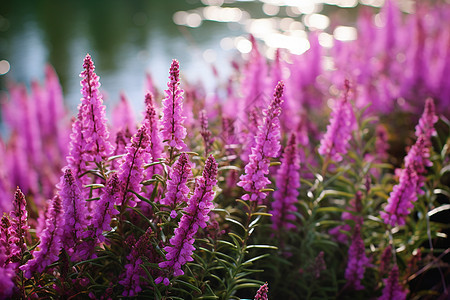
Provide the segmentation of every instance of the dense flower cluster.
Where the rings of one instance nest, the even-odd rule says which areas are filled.
[[[297,147],[296,136],[297,135],[293,134],[290,137],[281,160],[281,164],[282,164],[277,173],[276,184],[278,188],[273,195],[274,201],[272,204],[272,209],[270,212],[272,215],[272,225],[275,230],[292,229],[296,228],[296,226],[288,221],[295,221],[295,216],[293,213],[297,211],[295,204],[297,202],[297,198],[299,194],[300,182],[299,169],[300,171],[300,162],[299,151]]]
[[[61,87],[53,69],[47,66],[44,82],[32,81],[30,91],[22,84],[8,83],[8,100],[0,99],[2,126],[0,144],[0,299],[46,299],[65,298],[114,299],[122,297],[157,299],[219,299],[248,298],[259,288],[254,299],[267,299],[269,282],[273,299],[296,299],[305,295],[320,299],[375,297],[390,299],[417,298],[434,292],[448,298],[445,282],[450,279],[444,268],[447,251],[440,252],[448,215],[449,125],[447,119],[450,90],[448,82],[448,29],[436,24],[448,18],[449,8],[417,5],[414,14],[402,12],[395,2],[388,0],[377,16],[363,9],[357,23],[358,40],[345,42],[335,39],[331,48],[323,48],[327,33],[313,31],[308,34],[310,48],[300,56],[281,49],[276,50],[274,60],[266,60],[267,51],[258,45],[257,36],[251,38],[252,49],[248,55],[232,62],[234,74],[212,94],[206,92],[202,85],[185,82],[181,91],[178,61],[171,62],[169,86],[163,97],[149,75],[146,80],[147,94],[142,94],[144,120],[138,120],[130,102],[123,93],[112,113],[112,122],[107,122],[99,88],[100,84],[90,56],[86,55],[82,77],[82,99],[72,124],[65,111]],[[298,22],[283,17],[278,26],[297,28]],[[414,132],[417,138],[403,159],[401,154]],[[424,106],[424,111],[415,129],[404,118],[419,119],[419,108]],[[339,87],[347,77],[353,88],[346,81],[344,95],[338,100]],[[268,92],[277,84],[269,106],[266,102]],[[404,158],[401,170],[393,171]],[[441,277],[431,283],[432,275]]]
[[[165,261],[159,264],[159,267],[167,269],[176,277],[185,274],[181,267],[189,261],[193,261],[192,254],[195,249],[193,245],[194,241],[194,237],[199,228],[206,228],[206,223],[209,219],[209,213],[213,206],[212,202],[214,195],[213,189],[217,182],[217,170],[218,166],[212,154],[207,160],[203,172],[202,177],[196,180],[196,184],[194,193],[188,202],[187,208],[185,209],[186,213],[182,217],[175,231],[174,235],[170,240],[170,245],[163,248],[167,252]],[[156,283],[164,282],[165,286],[169,284],[169,277],[157,277]]]
[[[245,167],[245,174],[241,176],[238,185],[242,187],[245,191],[249,193],[242,196],[243,200],[260,201],[266,198],[267,194],[266,192],[262,191],[270,182],[265,175],[269,173],[270,157],[276,157],[280,149],[280,128],[279,117],[281,113],[281,105],[283,101],[281,98],[283,94],[284,85],[283,82],[279,82],[275,89],[274,98],[269,106],[264,112],[264,117],[263,124],[258,128],[258,132],[255,138],[256,144],[252,149],[252,153],[249,158],[250,160]]]
[[[163,138],[169,146],[180,150],[186,147],[186,146],[183,140],[186,136],[187,132],[185,127],[182,126],[185,118],[183,115],[183,90],[179,86],[180,82],[179,69],[179,63],[177,60],[173,60],[169,71],[170,75],[169,78],[170,80],[167,85],[169,89],[165,90],[167,96],[163,101],[163,115],[161,125]]]

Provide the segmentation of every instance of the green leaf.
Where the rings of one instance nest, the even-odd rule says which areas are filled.
[[[270,256],[272,254],[267,253],[262,255],[261,255],[250,259],[242,263],[242,265],[252,264],[254,262],[263,258]]]
[[[257,244],[259,245],[250,245],[245,247],[245,249],[251,249],[255,248],[262,249],[271,249],[275,250],[279,249],[275,246],[269,245],[263,245]]]
[[[272,215],[272,214],[264,212],[256,212],[252,213],[252,216],[266,216],[271,217]]]
[[[225,220],[237,225],[243,229],[245,233],[246,229],[245,226],[238,221],[229,217],[228,217],[226,218],[225,219]]]
[[[334,207],[320,207],[315,211],[320,212],[339,212],[341,213],[346,211],[348,210],[342,209],[344,208]]]
[[[195,291],[201,294],[202,293],[200,289],[192,284],[182,280],[178,279],[174,279],[173,282],[177,283],[186,287],[190,288],[190,289]]]

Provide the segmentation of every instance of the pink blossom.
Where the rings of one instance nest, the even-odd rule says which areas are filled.
[[[327,131],[321,140],[318,152],[323,156],[331,159],[337,162],[341,161],[348,150],[351,133],[356,125],[355,119],[351,105],[347,98],[348,96],[350,87],[348,81],[346,81],[346,90],[343,98],[335,102],[331,116],[330,123],[327,127]]]
[[[293,213],[297,211],[296,204],[299,193],[298,189],[300,188],[300,177],[299,173],[300,167],[300,156],[297,148],[296,135],[292,134],[285,149],[283,156],[281,159],[281,167],[278,169],[276,181],[276,185],[278,188],[273,195],[274,201],[272,204],[272,209],[270,212],[272,215],[272,226],[274,230],[293,229],[297,227],[288,221],[294,221],[296,218]]]
[[[89,161],[100,162],[111,155],[113,148],[109,140],[109,132],[107,128],[105,113],[105,108],[99,89],[100,85],[99,78],[94,71],[95,69],[91,56],[87,54],[84,60],[83,66],[84,70],[79,76],[83,78],[81,82],[82,89],[81,90],[82,96],[80,109],[82,110],[82,130],[83,138],[85,139],[84,152],[85,161]]]
[[[180,81],[179,72],[179,62],[175,58],[172,62],[170,69],[170,73],[168,85],[168,89],[165,91],[167,96],[163,101],[163,113],[161,130],[163,138],[168,145],[177,149],[180,150],[186,147],[185,143],[183,141],[187,134],[186,129],[183,125],[185,117],[183,115],[183,90],[179,88]]]
[[[249,163],[245,167],[245,174],[240,176],[240,181],[237,185],[242,187],[248,193],[241,198],[245,200],[258,201],[265,199],[268,193],[262,191],[270,182],[266,176],[269,173],[270,157],[276,157],[280,149],[280,126],[279,117],[281,113],[281,103],[284,101],[281,99],[283,92],[284,86],[283,82],[279,82],[275,89],[274,98],[270,105],[264,112],[264,117],[263,124],[258,128],[258,132],[256,138],[256,145],[252,148],[252,152]]]
[[[388,278],[384,280],[385,286],[382,293],[382,296],[377,299],[381,300],[402,300],[406,299],[406,294],[407,294],[399,283],[399,272],[398,267],[396,264],[392,269],[390,273]]]
[[[176,277],[184,274],[182,266],[188,262],[193,260],[192,255],[195,248],[193,245],[194,241],[194,237],[197,232],[199,227],[206,228],[206,223],[209,219],[209,213],[213,206],[212,202],[214,195],[213,189],[217,182],[218,165],[212,155],[207,159],[203,172],[202,177],[196,180],[196,185],[194,193],[188,202],[188,205],[185,210],[186,214],[182,216],[177,228],[175,230],[174,235],[170,240],[170,245],[165,247],[166,255],[166,261],[159,263],[160,268],[168,269],[171,274]],[[154,281],[157,283],[164,282],[165,286],[169,284],[169,277],[160,276]]]
[[[257,292],[255,296],[254,300],[268,300],[268,284],[267,281],[264,285],[260,286],[260,287]]]
[[[352,243],[348,251],[348,258],[347,267],[345,271],[345,278],[347,281],[347,286],[352,289],[361,290],[365,288],[361,285],[361,281],[364,277],[365,268],[369,265],[370,260],[366,257],[365,250],[364,242],[361,236],[361,226],[358,222],[355,226],[353,235],[352,236]]]

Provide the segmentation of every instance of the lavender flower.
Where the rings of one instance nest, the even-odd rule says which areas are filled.
[[[161,203],[170,207],[171,211],[171,217],[174,218],[176,217],[176,211],[174,210],[177,205],[181,203],[186,203],[188,199],[189,188],[186,186],[187,181],[192,174],[191,168],[189,164],[188,157],[187,153],[182,153],[176,163],[174,164],[170,173],[170,178],[167,183],[167,190],[165,198],[161,199]]]
[[[15,233],[10,231],[11,227],[12,229],[10,218],[5,214],[1,217],[0,230],[0,267],[7,266],[18,254],[20,252],[14,242],[15,240]]]
[[[209,219],[209,213],[213,206],[212,202],[214,195],[213,188],[217,182],[218,165],[212,155],[207,159],[203,172],[202,177],[196,181],[196,185],[193,196],[189,199],[188,204],[185,210],[186,214],[183,215],[174,233],[174,235],[170,240],[170,245],[165,247],[166,255],[166,261],[159,263],[160,268],[168,269],[176,277],[184,274],[182,267],[187,262],[193,260],[192,255],[194,248],[194,237],[199,227],[206,228],[206,223]],[[155,281],[157,283],[163,282],[166,286],[170,283],[168,277],[159,276]]]
[[[428,98],[425,104],[425,108],[421,118],[420,118],[418,123],[415,128],[415,133],[417,137],[424,136],[425,141],[427,141],[427,146],[430,142],[431,136],[436,135],[436,131],[434,128],[434,124],[438,121],[438,117],[435,113],[435,107],[434,102],[432,98]]]
[[[385,274],[385,273],[389,268],[389,266],[392,254],[392,249],[391,245],[390,245],[386,247],[381,256],[379,266],[379,273],[381,276]]]
[[[101,243],[105,241],[105,238],[102,233],[105,231],[110,231],[111,227],[110,223],[113,216],[119,213],[114,207],[114,203],[117,203],[117,199],[120,193],[120,182],[117,174],[115,172],[108,181],[104,190],[96,204],[91,224],[91,228],[94,232],[94,236],[97,241]]]
[[[327,131],[320,142],[320,146],[318,150],[318,153],[337,162],[341,161],[347,152],[349,145],[349,141],[351,138],[351,133],[355,126],[355,119],[351,105],[348,100],[349,89],[350,89],[349,83],[346,79],[345,86],[346,90],[343,98],[337,101],[334,106],[331,116],[330,123],[327,127]]]
[[[260,286],[260,287],[257,292],[255,296],[254,300],[268,300],[268,284],[267,281],[264,285]]]
[[[0,267],[0,299],[10,299],[13,293],[14,285],[13,279],[15,274],[14,275],[14,271],[8,268],[6,268]]]
[[[279,82],[275,89],[274,98],[268,108],[264,112],[265,117],[264,118],[263,123],[259,128],[256,138],[256,145],[252,148],[252,152],[249,163],[245,167],[245,174],[240,176],[240,181],[237,185],[242,187],[245,191],[250,192],[241,198],[245,200],[258,201],[265,199],[267,195],[266,193],[261,191],[270,182],[265,176],[269,171],[270,162],[268,158],[277,156],[280,149],[280,126],[279,117],[281,113],[281,105],[283,101],[281,98],[283,93],[284,86],[283,82]]]
[[[126,288],[122,294],[122,295],[131,297],[137,295],[142,289],[143,282],[141,281],[140,277],[146,277],[145,271],[141,268],[141,264],[144,262],[142,257],[147,257],[148,259],[151,255],[150,246],[151,248],[151,242],[150,240],[152,233],[150,226],[145,233],[140,237],[136,244],[134,244],[130,253],[127,257],[128,262],[125,266],[125,273],[121,276],[124,278],[118,282]]]
[[[148,147],[149,139],[146,127],[144,123],[133,137],[130,146],[126,147],[127,153],[119,169],[118,177],[123,186],[120,197],[117,198],[116,204],[121,205],[123,208],[127,205],[134,207],[140,200],[134,197],[128,197],[128,190],[132,190],[136,192],[140,191],[142,186],[141,181],[144,179],[142,169],[144,164],[150,160],[150,155],[144,150]]]
[[[87,226],[87,222],[86,218],[87,214],[87,209],[85,203],[82,199],[82,196],[79,184],[75,179],[70,168],[66,168],[58,186],[63,209],[62,228],[61,243],[63,248],[71,255],[75,253],[76,249],[75,249],[81,241],[84,236],[84,232]],[[76,261],[79,253],[73,257]]]
[[[81,103],[78,107],[78,113],[77,118],[73,121],[72,126],[72,131],[70,135],[69,152],[68,156],[66,158],[68,166],[72,171],[75,177],[82,175],[87,169],[85,161],[84,156],[86,141],[83,135],[82,109]],[[86,179],[83,180],[86,181]]]
[[[202,110],[200,113],[200,117],[201,129],[200,133],[201,133],[204,142],[205,148],[205,157],[210,151],[214,140],[215,139],[211,138],[212,134],[210,130],[208,128],[208,119],[206,115],[206,111]]]
[[[289,140],[282,158],[281,159],[281,167],[278,169],[276,181],[276,185],[278,188],[273,195],[274,201],[272,204],[272,209],[270,212],[272,215],[272,226],[274,230],[292,229],[296,228],[295,225],[289,222],[295,220],[295,216],[293,213],[297,211],[297,209],[294,204],[297,202],[297,198],[299,194],[298,190],[300,187],[300,178],[299,174],[300,166],[300,159],[299,152],[297,148],[296,135],[292,134]]]
[[[126,153],[126,147],[128,142],[124,132],[124,130],[120,130],[116,133],[116,137],[115,141],[116,145],[113,155],[114,156],[121,155]],[[115,170],[119,170],[118,169],[123,160],[123,157],[119,158],[115,158],[111,163],[111,169]]]
[[[61,248],[61,238],[63,234],[61,225],[63,220],[61,201],[60,197],[57,194],[53,199],[51,208],[50,208],[45,221],[45,228],[40,236],[39,250],[33,252],[34,258],[30,260],[24,265],[19,268],[24,272],[24,276],[30,279],[34,272],[43,272],[46,267],[58,259],[59,252]]]
[[[413,208],[413,202],[417,201],[417,196],[418,176],[411,166],[407,166],[406,168],[401,170],[400,178],[398,184],[394,186],[392,191],[389,196],[388,202],[384,209],[380,214],[386,224],[393,226],[400,225],[404,225],[406,216],[409,215],[409,211]]]
[[[158,159],[163,157],[164,145],[163,147],[161,136],[159,129],[160,128],[159,119],[157,114],[156,109],[153,103],[153,97],[151,93],[147,93],[145,97],[146,111],[144,123],[145,123],[148,129],[149,138],[149,144],[147,148],[147,152],[149,152],[154,162]],[[151,178],[155,174],[162,174],[163,170],[161,165],[155,165],[147,168],[147,178]]]
[[[389,275],[388,279],[383,280],[385,284],[385,286],[382,293],[382,296],[377,299],[381,300],[402,300],[406,299],[406,293],[400,285],[398,281],[399,277],[399,272],[398,267],[396,264],[392,269]]]
[[[98,77],[94,71],[95,69],[91,56],[87,54],[83,63],[84,70],[79,76],[83,78],[81,82],[82,90],[81,88],[82,97],[81,101],[82,117],[82,129],[83,137],[86,142],[84,150],[85,161],[89,161],[100,162],[112,154],[113,148],[109,140],[109,132],[107,128],[105,114],[105,108],[99,89],[100,84]]]
[[[361,290],[365,288],[361,285],[361,281],[364,277],[365,268],[368,266],[370,260],[366,257],[365,252],[365,248],[364,243],[361,236],[361,226],[358,222],[355,227],[354,232],[352,236],[352,243],[348,251],[348,260],[347,267],[345,271],[345,278],[347,281],[347,286],[352,289]]]
[[[23,252],[27,250],[27,247],[25,241],[25,236],[27,235],[29,227],[27,222],[28,216],[26,202],[25,197],[21,190],[17,187],[13,204],[13,210],[10,214],[11,222],[11,227],[9,228],[12,242],[15,244],[16,256],[18,255],[19,261]]]
[[[187,134],[186,129],[182,126],[185,118],[182,114],[183,110],[183,90],[179,88],[180,81],[179,72],[179,62],[175,58],[172,62],[170,69],[170,73],[168,85],[168,89],[165,91],[167,96],[163,101],[162,134],[163,138],[169,146],[180,150],[186,147],[185,143],[183,141]]]

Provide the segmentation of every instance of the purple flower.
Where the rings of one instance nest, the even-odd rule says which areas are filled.
[[[95,69],[91,56],[87,54],[83,63],[84,70],[79,76],[83,78],[80,84],[82,87],[81,92],[83,96],[81,100],[82,120],[82,128],[83,138],[85,139],[84,152],[85,161],[89,161],[100,162],[112,154],[113,148],[109,140],[109,132],[107,128],[105,114],[105,108],[99,89],[100,85],[98,77],[94,71]]]
[[[133,110],[124,92],[120,92],[120,100],[113,110],[113,128],[116,129],[129,130],[133,134],[135,133],[136,129],[135,119],[134,115]]]
[[[284,86],[283,82],[279,82],[275,89],[274,98],[268,108],[264,112],[265,118],[264,116],[263,124],[258,128],[258,132],[256,138],[256,145],[252,149],[252,153],[249,157],[249,162],[245,167],[245,174],[240,176],[240,182],[236,185],[240,186],[249,193],[241,198],[245,200],[258,201],[266,198],[267,194],[261,191],[271,182],[264,176],[269,173],[270,157],[276,157],[280,149],[280,126],[279,117],[281,113],[281,103],[284,101],[281,99],[283,92]]]
[[[418,123],[415,128],[415,133],[417,137],[424,136],[427,146],[428,146],[430,142],[431,136],[436,135],[436,131],[434,128],[434,124],[439,120],[435,113],[435,106],[432,98],[427,98],[424,111]]]
[[[16,260],[15,258],[20,252],[18,248],[15,244],[15,232],[11,232],[10,229],[12,228],[10,219],[9,219],[8,215],[4,214],[1,219],[0,228],[0,267],[7,266],[11,261]]]
[[[137,242],[132,248],[130,253],[127,257],[128,262],[125,266],[125,272],[122,276],[122,278],[119,282],[125,289],[122,295],[131,297],[136,295],[142,290],[142,286],[145,281],[141,281],[140,277],[147,277],[145,271],[141,268],[141,264],[144,262],[142,257],[150,258],[152,256],[151,249],[151,242],[150,240],[152,233],[150,226],[145,233],[141,236]]]
[[[183,141],[187,134],[186,130],[183,126],[184,119],[183,114],[183,90],[179,88],[180,81],[179,72],[179,62],[175,58],[172,62],[169,73],[170,73],[168,85],[168,89],[165,91],[167,96],[163,101],[162,134],[163,140],[165,140],[169,146],[180,150],[187,147]]]
[[[210,152],[214,139],[211,137],[212,135],[211,131],[208,128],[208,120],[205,109],[200,112],[200,116],[201,130],[200,132],[204,142],[205,150],[205,156]]]
[[[62,229],[61,225],[63,220],[62,206],[60,196],[55,195],[45,221],[45,227],[40,236],[39,250],[33,252],[34,258],[30,260],[24,265],[19,268],[24,271],[24,276],[30,279],[34,272],[43,272],[48,265],[58,260],[58,257],[61,246]]]
[[[364,242],[361,236],[361,224],[357,223],[354,229],[354,232],[352,236],[352,243],[348,251],[348,259],[347,266],[345,272],[345,278],[347,281],[346,285],[351,289],[360,290],[365,288],[361,285],[361,281],[364,277],[365,268],[369,265],[369,258],[366,257],[365,250]]]
[[[21,261],[21,256],[27,248],[25,241],[25,237],[28,233],[29,226],[27,222],[28,216],[26,202],[25,197],[21,190],[17,187],[13,204],[13,211],[10,212],[11,226],[9,229],[11,237],[11,241],[15,244],[16,257],[18,254],[18,260]]]
[[[113,156],[122,155],[126,153],[126,147],[129,141],[124,132],[124,130],[120,130],[116,133],[116,137],[115,142],[116,144]],[[122,157],[114,159],[111,163],[111,169],[115,170],[119,170],[118,169],[123,160],[123,157]]]
[[[82,110],[82,104],[78,104],[78,113],[77,118],[73,121],[72,126],[72,131],[70,135],[69,152],[68,156],[66,158],[68,166],[72,171],[74,176],[77,177],[83,174],[87,170],[86,163],[84,159],[84,155],[86,142],[83,133]],[[85,184],[87,179],[82,179]]]
[[[104,190],[96,204],[91,224],[91,228],[94,232],[95,239],[101,243],[105,241],[105,238],[102,233],[105,231],[110,231],[111,227],[110,223],[113,216],[119,213],[114,207],[114,203],[115,204],[120,193],[120,182],[117,174],[115,172],[108,181]]]
[[[218,165],[212,155],[207,159],[203,172],[202,177],[196,180],[196,185],[194,193],[188,202],[188,205],[185,210],[186,213],[182,216],[177,228],[175,230],[174,235],[170,240],[170,245],[165,247],[166,255],[166,261],[160,263],[158,267],[167,269],[176,277],[184,274],[182,266],[188,262],[193,260],[192,254],[195,249],[193,245],[194,241],[194,237],[199,227],[206,228],[206,223],[209,219],[209,213],[213,206],[212,201],[214,197],[213,188],[217,182]],[[154,281],[157,283],[164,282],[165,286],[169,284],[169,278],[161,276]]]
[[[254,300],[268,300],[268,284],[267,281],[264,285],[260,286],[260,287],[257,292],[255,296]]]
[[[288,222],[297,219],[293,213],[297,211],[297,209],[294,204],[297,202],[297,198],[299,194],[298,190],[300,187],[300,176],[299,172],[300,168],[300,156],[297,148],[296,135],[292,134],[285,149],[283,156],[281,159],[281,167],[278,169],[276,181],[276,185],[278,188],[273,195],[274,201],[272,204],[272,209],[270,212],[272,215],[272,226],[274,230],[292,229],[296,228],[294,224]]]
[[[320,146],[318,150],[319,154],[327,158],[329,158],[337,162],[341,161],[343,158],[342,156],[346,154],[348,149],[352,131],[356,125],[352,107],[348,100],[348,96],[350,87],[347,80],[345,83],[346,90],[342,99],[336,101],[331,116],[330,123],[327,127],[327,131],[320,142]]]
[[[76,249],[75,248],[81,243],[81,239],[85,236],[84,232],[87,226],[87,219],[86,221],[87,211],[86,204],[82,199],[82,195],[78,181],[74,177],[70,168],[66,168],[58,186],[63,209],[62,228],[61,243],[63,248],[70,254],[75,253]],[[73,258],[74,260],[78,259],[79,252]]]
[[[122,185],[122,189],[120,197],[117,198],[116,204],[123,206],[130,205],[128,206],[134,207],[139,200],[133,196],[128,197],[128,190],[139,192],[142,186],[141,182],[144,178],[143,169],[144,164],[150,160],[150,156],[146,151],[149,142],[149,138],[145,124],[144,123],[133,137],[130,146],[126,147],[127,153],[119,169],[118,178]]]
[[[377,299],[381,300],[402,300],[406,299],[406,294],[407,294],[399,283],[399,272],[398,267],[396,264],[392,269],[390,273],[388,278],[383,280],[385,284],[385,286],[382,292],[382,296]]]
[[[144,123],[145,123],[148,129],[149,139],[150,137],[149,144],[147,150],[150,154],[154,163],[159,160],[158,159],[163,157],[164,148],[161,137],[159,119],[157,114],[156,109],[153,103],[153,97],[151,93],[147,93],[145,97],[146,111]],[[151,178],[155,174],[163,174],[163,169],[161,165],[155,165],[147,168],[147,178]]]
[[[409,215],[409,211],[413,208],[413,202],[417,200],[417,195],[418,175],[414,171],[410,165],[404,169],[401,170],[400,178],[398,184],[394,186],[392,191],[389,196],[388,202],[384,209],[380,214],[386,224],[393,226],[400,225],[404,225],[406,216]]]
[[[391,260],[392,254],[392,249],[391,245],[390,245],[386,247],[381,256],[379,266],[379,273],[382,277],[389,268],[389,265]]]
[[[14,285],[13,279],[15,274],[14,275],[14,271],[8,268],[6,268],[0,267],[0,299],[10,299],[13,293]]]
[[[192,176],[192,172],[189,163],[188,156],[186,153],[182,153],[179,158],[173,166],[170,174],[170,178],[167,183],[167,190],[165,198],[161,199],[160,203],[170,207],[171,211],[171,217],[174,218],[176,217],[175,207],[179,204],[188,202],[188,194],[190,191],[186,184],[188,179]]]

